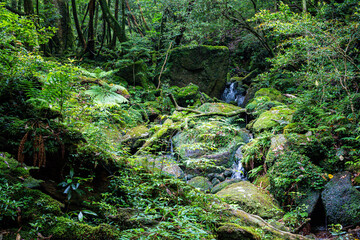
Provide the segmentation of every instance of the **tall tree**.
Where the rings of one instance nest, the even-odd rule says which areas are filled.
[[[72,9],[73,17],[74,21],[78,36],[80,42],[83,48],[87,47],[86,46],[85,38],[84,38],[82,30],[80,26],[78,18],[76,2],[75,0],[71,0],[72,5]]]
[[[90,0],[89,3],[88,9],[89,13],[88,33],[88,41],[86,47],[85,53],[87,53],[89,54],[89,58],[94,58],[95,54],[95,39],[94,24],[95,6],[95,1],[97,0]]]
[[[109,25],[113,30],[114,33],[120,42],[125,42],[127,39],[125,33],[125,29],[121,27],[117,20],[115,18],[110,12],[108,5],[106,1],[107,0],[99,0],[102,11],[105,19]]]

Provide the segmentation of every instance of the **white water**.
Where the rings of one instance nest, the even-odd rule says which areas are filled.
[[[226,87],[222,96],[222,99],[227,103],[229,103],[235,101],[237,104],[239,106],[243,104],[245,97],[241,92],[241,91],[237,89],[238,82],[233,82],[227,87]]]
[[[233,179],[247,180],[246,173],[246,172],[243,166],[242,165],[242,156],[243,158],[242,150],[242,146],[240,146],[237,150],[235,154],[235,157],[236,161],[233,166],[233,175],[230,177]]]

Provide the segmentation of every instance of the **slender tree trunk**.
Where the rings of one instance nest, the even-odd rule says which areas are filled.
[[[107,4],[106,0],[99,0],[100,4],[104,17],[111,28],[113,29],[114,33],[120,42],[124,42],[127,40],[125,34],[125,29],[121,29],[120,25],[116,19],[111,14]]]
[[[72,9],[73,17],[74,21],[78,36],[80,42],[82,47],[85,49],[86,45],[85,39],[79,23],[77,11],[76,2],[75,0],[71,0],[72,5]]]
[[[119,0],[115,0],[115,12],[114,17],[117,22],[119,18]],[[117,40],[115,36],[114,38],[115,34],[114,32],[114,35],[112,39],[110,47],[111,49],[115,49],[116,45],[116,40]],[[124,25],[123,27],[122,25],[122,29],[125,29]]]
[[[88,34],[88,38],[87,47],[85,52],[89,54],[89,58],[93,59],[95,55],[95,42],[94,27],[94,23],[95,5],[95,0],[90,0],[89,5],[89,15]]]
[[[307,4],[306,0],[302,0],[302,6],[304,14],[306,11],[307,13]]]
[[[34,13],[34,9],[32,0],[25,0],[23,1],[24,7],[24,12],[27,14],[32,14]]]

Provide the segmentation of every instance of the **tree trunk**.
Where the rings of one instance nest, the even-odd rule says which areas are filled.
[[[116,0],[115,3],[115,15],[114,17],[116,21],[118,21],[119,9],[119,0]],[[110,47],[111,49],[115,49],[116,45],[116,39],[117,41],[116,37],[113,37],[111,43]],[[125,29],[125,26],[122,26],[122,29]],[[115,33],[114,34],[115,36]]]
[[[85,52],[89,54],[89,58],[92,59],[94,58],[95,54],[95,46],[94,23],[95,5],[95,0],[90,0],[89,5],[89,15],[88,34],[88,38],[87,47]]]
[[[113,29],[114,33],[120,42],[124,42],[127,40],[125,34],[125,29],[122,29],[119,24],[117,20],[112,16],[108,7],[106,0],[99,0],[100,4],[104,17],[111,28]]]
[[[70,14],[69,11],[69,7],[66,0],[54,0],[53,2],[55,7],[57,8],[60,16],[61,16],[59,20],[58,21],[57,26],[58,30],[56,36],[59,47],[57,50],[58,53],[62,53],[63,51],[72,47],[74,38],[72,29],[71,24]]]
[[[306,0],[302,0],[302,6],[304,14],[306,11],[307,13],[307,4]]]
[[[76,2],[75,0],[71,0],[72,6],[72,10],[74,21],[78,36],[79,40],[79,41],[84,49],[85,49],[86,45],[85,39],[79,23],[77,11]]]
[[[29,14],[33,14],[34,13],[34,9],[32,0],[24,0],[24,12],[29,15]]]

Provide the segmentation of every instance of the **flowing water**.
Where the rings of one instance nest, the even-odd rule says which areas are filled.
[[[231,179],[237,179],[244,180],[248,180],[246,174],[245,168],[242,165],[242,156],[243,158],[242,150],[242,146],[240,146],[236,151],[235,156],[234,156],[236,161],[233,166],[233,173],[231,177]]]
[[[232,82],[226,87],[222,96],[222,100],[226,102],[226,103],[235,102],[236,102],[238,106],[241,106],[243,104],[245,97],[245,90],[242,90],[238,88],[238,83],[236,82]]]

